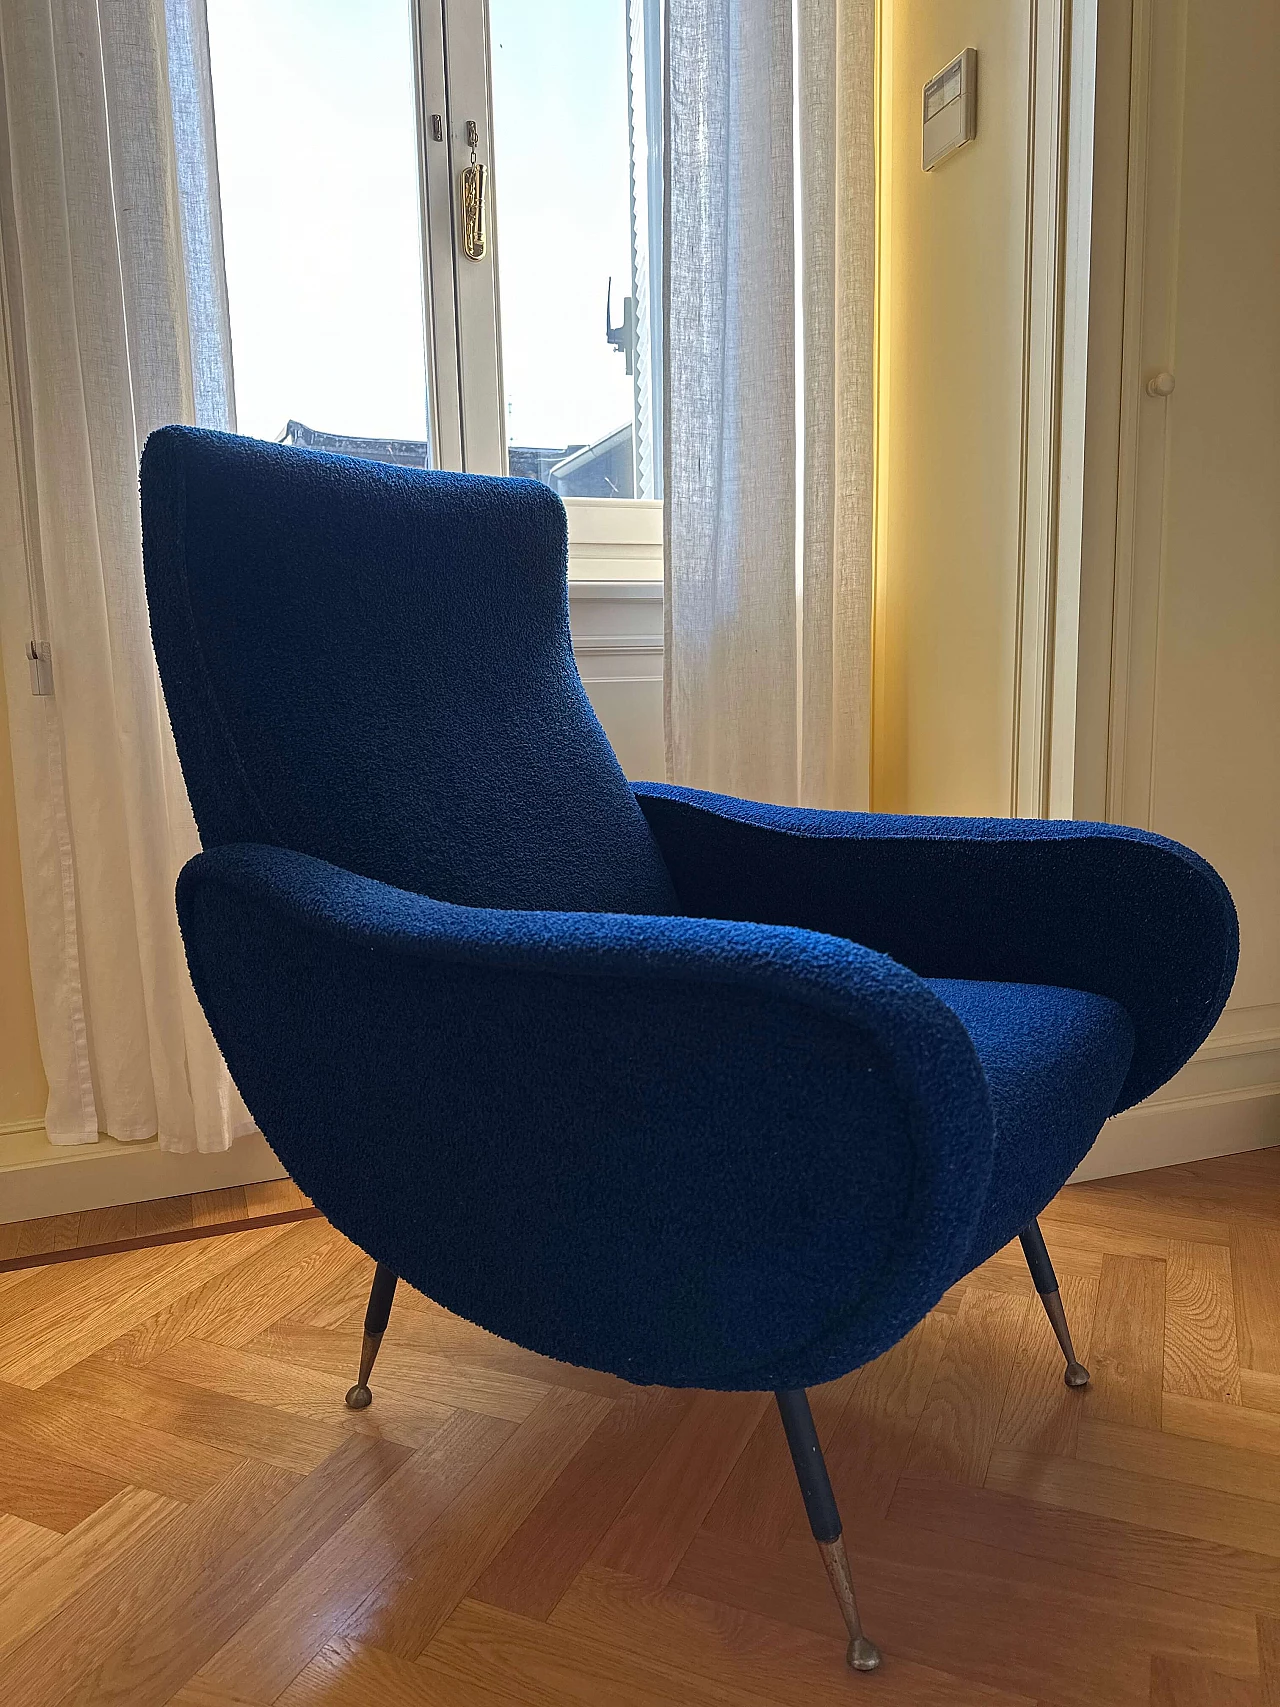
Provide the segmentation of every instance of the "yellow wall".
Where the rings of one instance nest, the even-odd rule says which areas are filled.
[[[873,802],[881,810],[999,814],[1010,811],[1016,625],[1030,8],[1003,0],[881,0],[881,149],[877,678]],[[976,139],[928,174],[920,168],[922,85],[968,45],[978,49],[978,126]]]
[[[0,1128],[12,1123],[42,1119],[47,1091],[36,1036],[20,875],[6,698],[0,673]]]

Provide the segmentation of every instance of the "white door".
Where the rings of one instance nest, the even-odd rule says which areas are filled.
[[[1241,960],[1231,1001],[1204,1056],[1183,1076],[1183,1095],[1205,1091],[1231,1104],[1225,1146],[1275,1140],[1280,1070],[1280,802],[1280,671],[1280,317],[1276,305],[1280,276],[1280,122],[1273,95],[1280,76],[1280,11],[1243,0],[1146,0],[1135,8],[1133,108],[1141,147],[1131,161],[1124,424],[1112,685],[1108,816],[1180,838],[1211,860],[1230,886],[1241,921]]]

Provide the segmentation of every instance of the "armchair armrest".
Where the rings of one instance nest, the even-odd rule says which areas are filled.
[[[859,945],[788,928],[664,917],[500,911],[441,904],[280,848],[228,845],[196,857],[179,878],[178,907],[195,989],[246,1102],[289,1171],[342,1230],[443,1304],[531,1348],[638,1380],[715,1387],[813,1384],[874,1356],[904,1333],[962,1269],[992,1166],[992,1115],[982,1071],[962,1025],[913,974]]]
[[[782,808],[667,785],[639,784],[634,790],[665,859],[683,909],[691,915],[782,923],[852,939],[909,967],[920,976],[1060,985],[1110,997],[1125,1007],[1136,1029],[1135,1053],[1115,1112],[1142,1100],[1180,1068],[1206,1038],[1229,996],[1238,958],[1238,926],[1230,894],[1214,869],[1185,846],[1129,827],[1067,820],[934,818]]]

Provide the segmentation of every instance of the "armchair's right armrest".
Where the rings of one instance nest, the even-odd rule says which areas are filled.
[[[1240,940],[1233,902],[1219,875],[1194,852],[1162,837],[1130,827],[1065,820],[934,818],[779,807],[670,785],[636,784],[635,792],[661,850],[687,913],[788,924],[851,938],[888,956],[922,976],[1060,985],[1108,997],[1126,1008],[1136,1033],[1134,1056],[1116,1111],[1146,1097],[1189,1060],[1221,1013],[1234,980]]]

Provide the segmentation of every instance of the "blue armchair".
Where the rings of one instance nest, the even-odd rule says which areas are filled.
[[[175,736],[205,850],[182,871],[176,898],[195,988],[248,1107],[295,1180],[378,1263],[352,1406],[363,1406],[398,1276],[466,1318],[533,1350],[644,1383],[775,1391],[811,1522],[850,1632],[850,1664],[870,1670],[879,1656],[860,1628],[837,1512],[804,1391],[874,1358],[902,1337],[953,1284],[1018,1233],[1076,1386],[1084,1383],[1036,1217],[1084,1155],[1107,1116],[1145,1097],[1189,1059],[1223,1008],[1237,965],[1237,928],[1230,896],[1212,868],[1185,848],[1137,830],[1087,823],[910,818],[775,808],[662,785],[628,786],[589,705],[574,665],[567,617],[565,512],[543,485],[394,468],[170,427],[151,437],[141,465],[145,558],[154,639]]]

